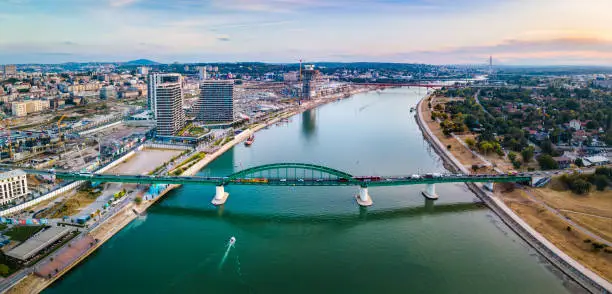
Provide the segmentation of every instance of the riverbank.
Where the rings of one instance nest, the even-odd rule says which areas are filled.
[[[607,281],[592,271],[588,269],[563,252],[530,226],[503,202],[490,192],[486,191],[481,184],[468,183],[467,186],[480,198],[514,231],[550,262],[579,284],[592,293],[601,293],[612,292],[612,285]],[[427,105],[431,96],[427,96],[418,103],[417,108],[416,120],[425,138],[442,158],[446,164],[453,170],[468,174],[469,170],[466,166],[471,166],[460,161],[448,150],[447,145],[443,144],[439,135],[437,137],[427,124],[424,113],[428,110]]]
[[[91,237],[98,240],[95,245],[90,248],[66,268],[51,278],[44,278],[34,274],[30,274],[18,284],[11,289],[8,293],[35,293],[43,290],[71,269],[83,261],[97,249],[114,235],[142,214],[159,199],[181,185],[171,185],[153,199],[143,201],[139,206],[132,202],[128,204],[89,233]],[[283,119],[288,118],[301,113],[304,111],[332,102],[351,97],[349,96],[339,96],[334,98],[322,99],[305,103],[299,107],[258,124],[236,136],[213,153],[208,154],[202,159],[188,169],[183,172],[182,175],[196,175],[200,170],[236,145],[247,139],[250,134],[275,124]],[[368,90],[368,88],[364,88],[359,91],[350,94],[353,95]],[[210,199],[212,199],[215,191],[211,189]]]

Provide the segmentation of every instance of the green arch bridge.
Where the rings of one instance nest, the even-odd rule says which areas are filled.
[[[300,163],[275,163],[248,168],[224,177],[186,176],[166,176],[144,175],[111,174],[84,173],[65,171],[23,169],[26,173],[41,174],[51,174],[61,179],[70,180],[83,180],[97,182],[117,182],[147,184],[192,184],[213,185],[217,187],[217,192],[213,201],[214,205],[224,203],[228,195],[224,190],[224,186],[231,185],[257,185],[280,186],[359,186],[360,190],[356,200],[362,205],[371,205],[371,199],[367,191],[368,187],[426,184],[427,188],[423,193],[427,198],[437,199],[434,184],[439,183],[484,182],[530,182],[537,173],[523,173],[511,175],[501,174],[497,175],[477,174],[466,175],[462,174],[439,174],[435,173],[392,176],[355,176],[343,171],[319,165]]]

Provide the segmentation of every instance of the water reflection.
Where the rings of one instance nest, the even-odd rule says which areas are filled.
[[[310,138],[315,134],[316,128],[316,109],[309,109],[302,113],[302,132],[306,138]]]
[[[360,208],[359,213],[330,214],[312,215],[296,215],[244,213],[238,212],[224,211],[222,206],[216,209],[188,207],[162,205],[151,208],[151,213],[170,216],[191,217],[203,219],[218,219],[239,226],[244,226],[271,223],[288,225],[295,224],[338,224],[353,225],[365,221],[377,221],[400,218],[407,218],[426,215],[432,215],[480,210],[487,209],[482,203],[478,202],[434,205],[432,200],[424,200],[424,206],[398,208],[382,210],[370,211]]]

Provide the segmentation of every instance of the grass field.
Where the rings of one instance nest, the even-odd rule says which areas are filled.
[[[13,240],[21,242],[23,242],[44,228],[44,226],[15,226],[5,232],[4,231],[4,235],[8,236]]]
[[[525,195],[523,191],[517,189],[511,192],[498,193],[507,205],[533,228],[561,250],[588,268],[597,273],[609,281],[612,281],[612,250],[609,248],[602,250],[594,248],[592,241],[588,236],[571,227],[565,220],[553,214],[539,204],[532,201]],[[572,217],[573,220],[583,225],[577,218]],[[588,229],[592,228],[585,225]]]

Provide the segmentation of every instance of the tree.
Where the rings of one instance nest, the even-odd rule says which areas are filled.
[[[558,163],[548,154],[544,154],[538,158],[538,162],[541,168],[541,169],[545,170],[558,169]]]
[[[508,159],[512,162],[514,162],[516,160],[517,156],[518,155],[514,152],[509,152],[508,157]]]
[[[546,140],[542,142],[541,147],[543,153],[553,155],[555,151],[551,141],[550,140]]]
[[[479,147],[480,149],[485,155],[489,153],[495,147],[491,143],[487,141],[484,141],[480,143]]]
[[[476,141],[472,138],[466,138],[465,141],[466,145],[471,149],[473,149],[476,144]]]
[[[533,146],[529,146],[525,148],[521,153],[523,160],[524,163],[528,163],[533,159],[534,153],[534,148]]]
[[[605,189],[608,185],[608,178],[604,175],[598,174],[600,175],[595,175],[593,181],[598,191],[604,191]]]
[[[584,164],[582,159],[580,158],[576,158],[574,162],[578,167],[584,167]]]
[[[4,264],[0,264],[0,275],[4,276],[8,275],[8,274],[10,270],[8,266]]]
[[[589,192],[591,188],[591,183],[588,182],[582,179],[577,179],[573,184],[571,188],[572,188],[572,191],[578,194],[584,194]]]
[[[592,130],[600,128],[599,127],[599,123],[596,121],[589,121],[588,123],[587,121],[586,127],[588,130]]]

